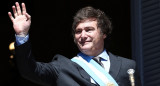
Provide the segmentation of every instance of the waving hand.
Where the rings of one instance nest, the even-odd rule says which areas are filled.
[[[13,24],[13,27],[17,35],[22,36],[20,37],[25,37],[28,33],[31,23],[31,16],[27,13],[25,4],[23,2],[21,5],[22,9],[21,10],[20,6],[18,2],[15,3],[16,6],[12,6],[13,14],[13,16],[11,12],[8,12],[8,14]]]

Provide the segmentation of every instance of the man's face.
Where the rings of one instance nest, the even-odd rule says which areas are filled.
[[[104,40],[106,37],[106,35],[101,32],[100,28],[97,27],[97,23],[96,19],[95,21],[84,20],[86,21],[79,23],[77,27],[76,28],[75,32],[75,36],[74,40],[78,47],[81,52],[88,55],[93,56],[95,56],[99,54],[103,51],[104,47]]]

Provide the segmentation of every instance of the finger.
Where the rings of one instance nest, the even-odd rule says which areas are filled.
[[[31,16],[27,13],[24,15],[28,18],[27,19],[26,21],[31,20]]]
[[[17,17],[17,12],[15,6],[12,6],[12,10],[13,10],[14,17]]]
[[[26,7],[24,3],[22,3],[22,12],[24,16],[26,13]]]
[[[23,14],[21,12],[20,6],[18,2],[15,3],[16,5],[18,15],[19,15]]]
[[[12,12],[8,12],[8,14],[12,22],[13,22],[14,19],[11,13]]]

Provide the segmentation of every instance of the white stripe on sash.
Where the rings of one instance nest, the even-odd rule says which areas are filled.
[[[75,57],[71,59],[73,61],[80,65],[95,81],[101,86],[109,86],[110,83],[112,86],[118,86],[118,84],[114,81],[113,80],[111,81],[105,76],[107,75],[105,75],[91,64],[89,63],[80,56],[79,57]]]

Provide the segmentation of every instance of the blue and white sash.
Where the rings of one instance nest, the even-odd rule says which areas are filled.
[[[74,63],[75,62],[81,66],[94,80],[101,86],[118,86],[118,84],[116,82],[109,73],[104,70],[104,68],[103,68],[96,62],[92,59],[90,61],[90,63],[89,63],[84,59],[80,56],[78,56],[71,59]]]

